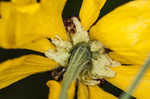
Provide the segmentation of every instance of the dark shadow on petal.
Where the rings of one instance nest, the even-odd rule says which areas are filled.
[[[59,67],[49,72],[49,73],[51,77],[50,81],[51,80],[62,81],[63,80],[63,76],[66,70],[66,68],[64,67],[59,66]]]
[[[126,92],[114,85],[107,81],[103,79],[104,80],[100,80],[101,82],[98,86],[105,91],[113,95],[114,96],[119,98],[121,95],[125,93],[126,95],[127,93]],[[130,95],[130,98],[128,99],[137,99],[135,97]]]
[[[41,0],[37,0],[35,1],[39,3],[40,1]]]
[[[104,16],[118,7],[131,1],[135,1],[133,0],[107,0],[107,1],[102,9],[101,8],[101,13],[100,13],[98,18],[91,27],[97,23],[99,19],[100,19]]]
[[[35,55],[39,55],[45,57],[44,53],[42,53],[40,52],[27,49],[10,49],[0,48],[0,63],[8,60],[11,59],[17,58],[22,56],[31,54]]]
[[[12,0],[0,0],[0,2],[10,2]]]
[[[82,4],[82,0],[67,0],[67,2],[64,8],[62,16],[63,16],[63,19],[69,18],[74,16],[78,17],[79,15],[80,9]]]
[[[133,66],[133,64],[120,64],[123,66]]]
[[[46,83],[50,78],[49,73],[47,72],[43,72],[45,73],[41,73],[33,75],[17,82],[5,88],[0,90],[0,99],[48,99],[49,88],[47,87]]]
[[[99,18],[103,17],[103,16],[112,11],[118,7],[131,1],[134,1],[132,0],[107,0],[106,4],[104,6],[101,11],[101,15],[100,13]]]
[[[112,52],[114,51],[108,48],[104,48],[105,53],[107,53],[107,54],[111,52]]]
[[[76,81],[75,92],[74,99],[78,99],[78,92],[79,84],[78,80]]]

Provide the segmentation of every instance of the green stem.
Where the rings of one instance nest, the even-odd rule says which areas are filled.
[[[146,71],[150,66],[150,56],[145,62],[144,64],[140,70],[140,71],[135,78],[134,82],[133,82],[127,92],[129,94],[123,94],[120,99],[129,99],[129,95],[133,93],[134,90],[139,83],[142,78],[144,75],[144,74]]]
[[[82,70],[87,66],[91,59],[91,54],[88,44],[84,43],[80,43],[82,44],[79,44],[75,47],[73,48],[69,63],[67,70],[64,75],[64,77],[61,91],[59,99],[67,99],[67,93],[68,89],[73,81],[76,80]]]

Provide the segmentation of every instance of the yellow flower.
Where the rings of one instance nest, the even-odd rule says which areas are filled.
[[[114,59],[126,64],[130,64],[141,65],[149,53],[150,49],[150,38],[149,40],[150,33],[149,35],[150,28],[149,30],[150,24],[150,17],[148,13],[149,8],[150,10],[149,4],[150,4],[149,0],[136,0],[132,2],[130,2],[116,9],[107,15],[105,16],[93,27],[92,28],[90,32],[91,34],[91,38],[100,40],[105,46],[113,50],[115,52],[110,53],[113,58]],[[113,43],[112,41],[113,39]]]
[[[0,46],[2,51],[9,51],[11,54],[11,60],[3,59],[0,65],[0,88],[3,88],[15,82],[33,74],[46,71],[53,70],[59,67],[59,64],[52,60],[46,57],[43,57],[45,52],[50,49],[55,49],[55,47],[49,42],[48,38],[54,38],[58,36],[62,38],[61,39],[69,41],[69,38],[65,30],[61,16],[63,8],[67,0],[43,0],[39,3],[36,3],[36,0],[12,0],[12,3],[1,2],[0,15],[1,16],[0,23]],[[103,87],[107,88],[107,85],[111,85],[107,81],[120,88],[120,89],[125,90],[130,84],[140,67],[135,65],[142,64],[148,52],[150,47],[148,45],[149,39],[145,39],[149,36],[148,32],[149,22],[149,16],[147,12],[150,10],[149,3],[150,5],[150,1],[146,0],[142,0],[132,1],[124,5],[119,7],[105,16],[95,25],[90,29],[91,25],[95,22],[106,0],[83,0],[83,3],[80,12],[79,16],[81,20],[82,27],[86,30],[90,30],[90,38],[102,42],[105,46],[114,51],[110,54],[112,58],[117,60],[124,64],[134,64],[134,66],[120,66],[112,68],[116,72],[116,76],[112,78],[107,78],[103,85],[102,83],[100,88],[97,86],[90,86],[85,85],[79,81],[77,82],[73,82],[68,92],[68,99],[73,99],[75,95],[76,85],[78,85],[77,97],[80,99],[97,99],[101,98],[110,99],[116,99],[116,97],[104,91],[109,89],[104,89]],[[139,99],[148,99],[150,96],[148,93],[150,89],[149,84],[149,80],[148,78],[150,75],[148,70],[141,82],[134,93],[133,96]],[[50,92],[49,99],[57,99],[59,96],[61,87],[61,83],[51,80],[47,84],[50,88]],[[12,51],[27,51],[27,53],[22,54],[20,57],[13,57]],[[33,53],[29,53],[30,50]]]

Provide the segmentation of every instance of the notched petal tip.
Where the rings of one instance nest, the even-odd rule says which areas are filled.
[[[53,80],[47,82],[47,86],[50,88],[49,91],[49,99],[62,99],[60,98],[59,97],[61,89],[61,83]],[[70,87],[68,91],[68,99],[74,99],[75,90],[75,86],[76,84],[77,83],[73,82]]]
[[[49,94],[48,99],[60,99],[58,98],[60,93],[61,87],[60,83],[56,81],[52,80],[47,82],[47,86],[49,87]]]

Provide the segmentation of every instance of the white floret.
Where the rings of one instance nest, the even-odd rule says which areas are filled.
[[[90,50],[93,52],[100,51],[104,52],[104,47],[100,42],[96,41],[92,41],[90,44]]]
[[[68,52],[60,51],[55,52],[54,50],[47,50],[49,51],[45,52],[45,54],[48,58],[52,59],[58,63],[62,66],[66,66],[68,62],[68,57],[69,59],[70,55]]]
[[[107,65],[115,67],[117,66],[119,66],[122,65],[118,62],[113,60],[106,54],[104,54],[105,58],[109,61],[109,64]]]
[[[69,52],[72,47],[72,46],[71,42],[62,40],[60,37],[55,38],[57,39],[52,38],[52,42],[56,47],[57,51],[58,50],[62,49],[68,51]]]
[[[93,63],[92,70],[89,72],[91,72],[90,76],[94,79],[101,79],[105,77],[114,77],[115,76],[115,72],[110,69],[106,64],[108,64],[107,61],[99,58],[100,59],[94,60],[96,59],[92,59],[92,65]]]
[[[65,41],[61,39],[61,38],[57,36],[57,38],[52,38],[52,42],[56,47],[56,51],[52,50],[49,50],[45,52],[45,54],[48,58],[52,59],[58,63],[63,66],[66,66],[68,62],[68,60],[70,56],[69,50],[70,51],[72,47],[72,46],[71,42]]]
[[[80,42],[88,42],[89,41],[89,37],[88,32],[84,30],[80,23],[80,21],[76,18],[74,17],[72,18],[75,25],[76,29],[77,32],[72,35],[72,37],[73,45],[74,45]]]

